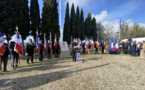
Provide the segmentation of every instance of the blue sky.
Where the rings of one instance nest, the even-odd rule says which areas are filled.
[[[91,11],[92,16],[96,18],[97,22],[103,22],[101,23],[105,26],[113,26],[113,28],[115,31],[119,30],[119,20],[121,17],[123,23],[124,22],[128,22],[131,26],[134,23],[138,23],[143,26],[145,26],[145,1],[143,0],[61,0],[61,16],[62,14],[61,21],[62,25],[61,28],[63,31],[63,28],[65,16],[66,2],[68,1],[69,3],[70,9],[73,1],[75,5],[75,9],[79,4],[80,10],[82,8],[84,12],[85,19],[89,11],[90,13]],[[40,16],[41,16],[43,5],[43,0],[38,0],[39,4],[40,12]],[[30,5],[30,0],[29,1],[29,7]],[[59,5],[59,0],[57,0],[58,2]],[[58,9],[59,11],[59,6]]]
[[[73,1],[75,5],[75,9],[77,6],[77,5],[84,10],[84,16],[86,17],[89,11],[90,13],[91,11],[91,15],[92,13],[95,18],[96,16],[97,21],[105,22],[104,21],[112,22],[119,19],[120,18],[122,18],[123,22],[127,21],[125,20],[130,20],[134,23],[145,23],[145,14],[144,10],[145,11],[144,7],[145,5],[145,1],[143,0],[61,0],[61,6],[62,6],[61,10],[62,14],[60,15],[62,15],[61,19],[62,25],[62,30],[63,28],[64,20],[65,16],[66,2],[68,1],[71,9],[71,5]],[[39,1],[40,9],[40,13],[42,13],[43,4],[43,0],[37,0]],[[58,2],[59,5],[59,0],[57,0]],[[59,6],[58,9],[59,11]],[[30,3],[30,0],[29,1]]]

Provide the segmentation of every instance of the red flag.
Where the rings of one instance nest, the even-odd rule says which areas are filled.
[[[16,36],[15,40],[16,38],[15,42],[16,42],[15,46],[14,51],[20,55],[22,55],[23,54],[22,49],[22,47],[19,34],[17,30]]]
[[[1,34],[1,30],[0,33],[0,54],[2,57],[6,49],[5,48],[4,42],[3,38]]]

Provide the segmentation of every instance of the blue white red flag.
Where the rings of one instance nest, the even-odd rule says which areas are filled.
[[[20,55],[22,55],[23,54],[22,49],[22,45],[20,39],[19,32],[18,31],[16,32],[15,43],[16,43],[14,49],[14,51]]]
[[[2,35],[0,30],[0,54],[2,57],[6,49],[5,48],[4,41]]]
[[[47,47],[46,38],[46,34],[44,34],[44,46],[46,52]]]

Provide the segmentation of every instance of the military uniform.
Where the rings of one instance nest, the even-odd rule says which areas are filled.
[[[95,52],[96,53],[98,53],[97,43],[94,44]]]
[[[102,52],[103,55],[104,53],[104,42],[101,42]]]
[[[51,57],[51,52],[50,47],[50,43],[47,43],[47,58],[50,59]]]
[[[42,44],[40,44],[41,49],[40,50],[38,54],[39,61],[42,61],[43,57],[43,51],[44,45]]]
[[[14,51],[15,43],[13,40],[10,44],[11,53],[12,53],[11,66],[13,70],[14,68],[14,64],[16,68],[17,66],[18,68],[18,62],[19,54]]]
[[[6,50],[3,56],[1,56],[1,61],[3,65],[3,72],[6,72],[7,71],[7,67],[8,55],[10,54],[9,49],[7,44],[5,42],[5,48]]]
[[[55,57],[58,58],[59,56],[59,44],[60,43],[56,42],[55,49]]]
[[[72,42],[72,56],[74,63],[76,60],[76,52],[74,47],[78,45],[78,43],[76,42]]]
[[[29,59],[31,56],[31,63],[33,63],[33,59],[34,51],[35,47],[36,47],[34,43],[28,43],[26,47],[26,53],[28,54],[27,57],[27,62],[29,65]]]

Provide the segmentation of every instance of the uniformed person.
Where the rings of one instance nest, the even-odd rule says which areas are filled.
[[[102,54],[104,54],[104,40],[102,40],[101,45],[102,50]]]
[[[83,54],[85,54],[85,41],[82,42]]]
[[[95,53],[96,55],[98,52],[97,41],[94,43]]]
[[[3,65],[3,72],[6,72],[7,70],[7,68],[8,56],[10,54],[8,46],[6,43],[4,43],[6,51],[5,49],[5,51],[3,55],[2,57],[1,55],[1,61]]]
[[[51,54],[50,45],[50,41],[48,39],[47,48],[47,58],[50,59],[51,58]]]
[[[43,51],[44,45],[43,45],[41,40],[39,41],[40,45],[40,49],[38,53],[39,62],[40,61],[42,61],[43,57]]]
[[[89,47],[88,54],[92,54],[92,48],[90,40],[88,46]]]
[[[29,65],[29,59],[31,56],[31,63],[35,63],[33,61],[34,50],[36,46],[35,45],[32,41],[32,39],[29,39],[29,42],[26,47],[26,52],[27,58],[27,62]]]
[[[55,44],[55,58],[58,58],[59,56],[59,44],[58,40]]]
[[[13,70],[15,65],[16,68],[17,66],[18,68],[18,62],[19,54],[14,51],[15,43],[13,40],[10,44],[11,53],[12,53],[11,66]]]
[[[72,54],[73,62],[77,61],[76,60],[76,53],[75,48],[78,44],[76,41],[75,37],[72,43]]]

